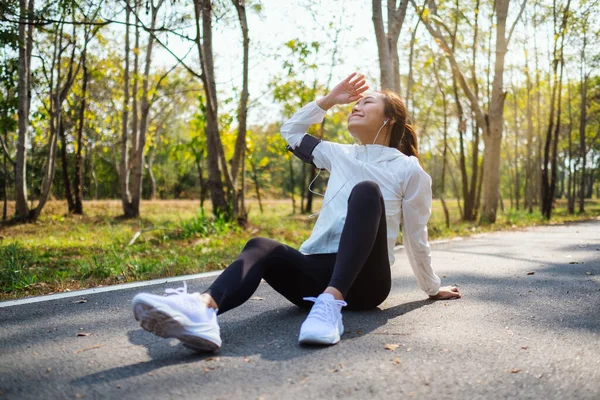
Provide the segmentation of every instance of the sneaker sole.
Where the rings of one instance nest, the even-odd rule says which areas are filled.
[[[186,328],[179,322],[167,314],[150,305],[142,303],[139,303],[134,306],[134,315],[136,320],[140,322],[141,327],[145,330],[164,338],[175,338],[181,341],[184,346],[192,350],[199,352],[212,352],[217,351],[221,346],[209,340],[186,332]]]
[[[340,338],[334,338],[314,337],[311,337],[307,338],[303,338],[299,339],[299,343],[303,344],[314,345],[333,345],[337,344],[340,340]]]
[[[340,332],[336,335],[332,336],[311,336],[310,334],[304,335],[300,335],[299,339],[299,343],[303,344],[320,345],[333,345],[337,344],[341,340],[341,336],[343,333],[343,327]]]

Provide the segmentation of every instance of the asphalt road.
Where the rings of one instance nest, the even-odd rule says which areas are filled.
[[[418,288],[404,254],[400,249],[393,271],[393,293],[379,309],[369,312],[343,312],[346,332],[338,345],[330,347],[304,347],[297,344],[297,334],[306,314],[283,299],[266,284],[262,284],[252,301],[220,317],[223,347],[217,355],[197,355],[174,340],[160,339],[140,329],[131,314],[130,301],[140,288],[87,295],[84,303],[77,297],[0,308],[0,399],[45,399],[100,398],[147,399],[161,398],[230,399],[412,398],[423,399],[600,399],[600,220],[574,224],[534,228],[524,231],[491,234],[432,246],[435,269],[445,284],[457,284],[465,297],[461,300],[430,302]],[[215,277],[187,281],[190,290],[204,290]],[[148,286],[143,290],[161,294],[166,287],[180,287],[180,283]]]

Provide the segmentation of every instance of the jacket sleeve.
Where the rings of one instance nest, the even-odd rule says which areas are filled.
[[[282,125],[280,130],[283,137],[289,145],[293,148],[300,144],[301,140],[307,133],[310,126],[322,122],[325,115],[326,111],[322,109],[313,101],[300,109],[288,120]],[[334,157],[337,151],[338,144],[326,141],[322,141],[313,149],[314,163],[317,168],[331,170],[331,161]]]
[[[402,203],[402,239],[411,266],[420,288],[430,296],[436,295],[439,291],[441,282],[439,277],[435,274],[432,267],[430,247],[428,241],[427,223],[431,214],[432,195],[431,188],[431,178],[418,164],[417,159],[411,157],[411,161],[415,162],[414,166],[409,173],[406,183]]]

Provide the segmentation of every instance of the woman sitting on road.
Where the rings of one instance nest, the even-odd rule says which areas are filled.
[[[303,308],[312,308],[300,329],[299,339],[301,343],[336,344],[343,333],[341,310],[344,306],[351,310],[373,309],[385,300],[391,289],[391,265],[394,260],[393,249],[402,223],[403,242],[419,286],[432,299],[450,299],[462,297],[456,287],[440,287],[440,280],[432,268],[426,227],[431,211],[431,178],[420,166],[416,135],[412,127],[406,124],[406,108],[399,96],[389,91],[369,92],[363,76],[353,73],[324,97],[303,107],[281,127],[281,133],[298,156],[320,168],[331,172],[320,213],[310,237],[298,250],[266,238],[254,238],[248,241],[241,254],[214,282],[204,293],[187,294],[187,288],[167,289],[168,297],[142,293],[133,298],[134,315],[144,329],[163,337],[177,338],[186,346],[197,351],[214,351],[222,346],[217,316],[242,304],[250,298],[263,279],[291,302]],[[337,104],[356,102],[348,118],[348,130],[362,145],[352,145],[321,141],[306,134],[310,126],[321,122],[329,108]]]

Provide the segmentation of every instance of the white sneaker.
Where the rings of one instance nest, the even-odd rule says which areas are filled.
[[[299,343],[312,344],[327,344],[331,345],[340,342],[340,337],[344,331],[341,312],[341,308],[347,305],[346,301],[336,300],[331,294],[323,293],[317,298],[307,297],[303,300],[312,301],[315,303],[312,307],[310,312],[307,318],[301,326],[299,338]]]
[[[132,305],[135,319],[139,321],[142,328],[164,338],[175,338],[179,340],[187,347],[193,350],[202,352],[218,350],[221,346],[220,330],[217,320],[216,310],[208,307],[201,301],[199,293],[187,294],[187,284],[184,281],[184,287],[176,289],[166,289],[167,296],[160,296],[147,293],[140,293],[133,298]]]

